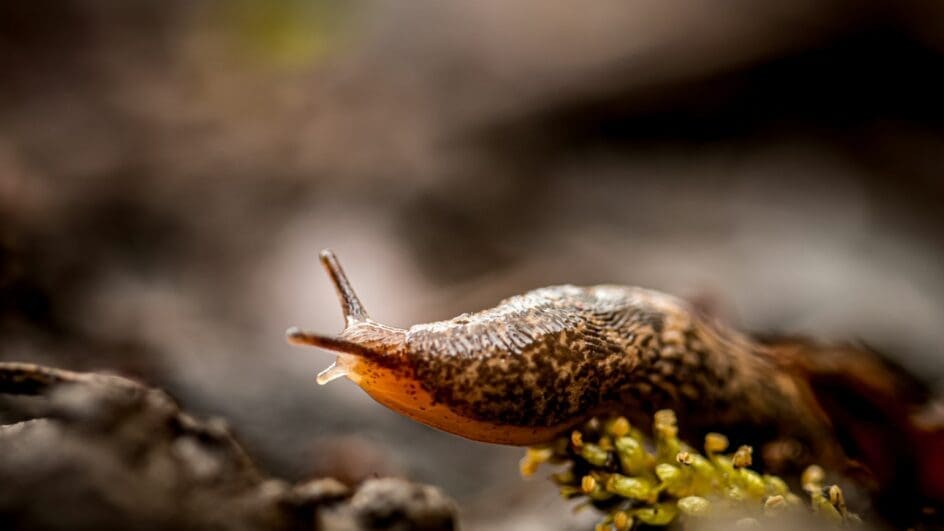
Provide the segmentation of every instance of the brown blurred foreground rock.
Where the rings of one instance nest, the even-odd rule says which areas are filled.
[[[0,393],[14,396],[4,398],[0,414],[4,422],[17,421],[0,427],[0,528],[9,529],[121,529],[312,530],[450,530],[455,528],[455,504],[434,488],[397,479],[368,480],[353,491],[334,479],[318,479],[294,485],[269,477],[259,471],[222,421],[201,421],[184,412],[167,393],[118,376],[71,372],[23,363],[0,363]]]

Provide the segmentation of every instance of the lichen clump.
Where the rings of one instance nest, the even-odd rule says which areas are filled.
[[[521,462],[521,474],[532,476],[542,463],[567,464],[565,469],[551,476],[564,498],[583,500],[579,507],[591,505],[606,513],[596,531],[626,531],[639,524],[661,526],[698,519],[728,519],[740,526],[760,526],[764,519],[812,512],[824,516],[823,521],[840,527],[859,523],[858,517],[847,511],[841,489],[837,485],[823,486],[823,470],[814,465],[803,473],[802,484],[809,497],[808,504],[791,491],[781,478],[752,471],[752,447],[742,446],[728,454],[729,442],[723,434],[711,433],[705,437],[703,455],[680,441],[675,413],[664,409],[654,415],[652,443],[623,417],[591,420],[582,427],[546,446],[530,448]]]

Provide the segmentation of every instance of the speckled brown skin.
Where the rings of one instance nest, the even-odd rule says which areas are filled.
[[[862,460],[882,481],[897,485],[922,480],[931,481],[925,491],[941,489],[943,470],[923,475],[911,454],[910,466],[901,466],[914,447],[941,446],[941,427],[919,428],[910,419],[928,399],[914,380],[894,370],[866,348],[823,345],[801,340],[761,340],[744,335],[722,324],[675,297],[639,288],[608,285],[581,288],[567,285],[545,288],[507,299],[494,308],[404,330],[377,324],[368,318],[333,254],[327,251],[321,257],[338,291],[348,326],[337,338],[290,329],[289,338],[294,343],[318,346],[339,352],[338,368],[382,404],[426,424],[473,440],[516,445],[540,445],[594,415],[619,414],[644,427],[657,409],[672,408],[693,442],[707,431],[723,431],[739,443],[789,442],[793,449],[837,471],[849,464],[847,456]]]
[[[438,401],[468,417],[514,426],[549,426],[577,422],[600,412],[628,412],[647,417],[660,408],[672,408],[687,422],[727,425],[738,423],[792,425],[809,433],[809,420],[817,417],[792,379],[780,375],[775,365],[763,355],[763,348],[738,334],[698,318],[683,301],[644,289],[615,286],[588,287],[559,286],[536,290],[502,302],[497,308],[443,322],[413,326],[406,332],[404,376],[412,377]],[[797,410],[809,413],[795,421]]]
[[[336,339],[293,330],[289,333],[294,342],[319,346],[343,352],[349,376],[379,401],[420,421],[471,439],[525,445],[541,443],[595,414],[615,411],[641,420],[660,408],[673,408],[687,426],[762,426],[770,428],[770,435],[812,440],[825,429],[825,422],[806,390],[780,368],[764,346],[705,318],[680,299],[644,289],[609,285],[591,287],[559,286],[540,289],[505,300],[496,308],[403,330],[376,324],[367,317],[333,254],[326,252],[321,257],[339,292],[348,326]]]

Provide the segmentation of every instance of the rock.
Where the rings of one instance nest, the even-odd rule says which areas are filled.
[[[0,427],[0,527],[23,529],[155,529],[275,530],[314,529],[329,531],[382,530],[454,530],[456,506],[437,489],[398,479],[368,480],[355,491],[328,477],[293,485],[261,473],[222,421],[203,421],[185,413],[167,393],[118,376],[78,373],[21,363],[0,363],[0,392],[38,397],[28,408],[33,418]]]

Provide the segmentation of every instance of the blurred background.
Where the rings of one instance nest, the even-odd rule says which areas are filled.
[[[283,333],[290,324],[330,333],[341,329],[340,308],[316,257],[320,248],[334,248],[373,318],[402,327],[492,306],[505,297],[548,284],[612,282],[650,287],[707,302],[740,328],[866,342],[888,353],[940,390],[944,372],[944,4],[929,1],[743,0],[716,2],[602,0],[588,4],[536,1],[199,0],[17,0],[0,3],[0,358],[117,372],[169,389],[191,412],[226,418],[264,468],[289,480],[331,474],[349,482],[390,474],[439,485],[460,503],[463,529],[587,529],[595,514],[571,515],[550,484],[518,478],[519,449],[475,444],[413,423],[377,405],[347,380],[318,388],[313,377],[332,360],[326,352],[288,347]]]

